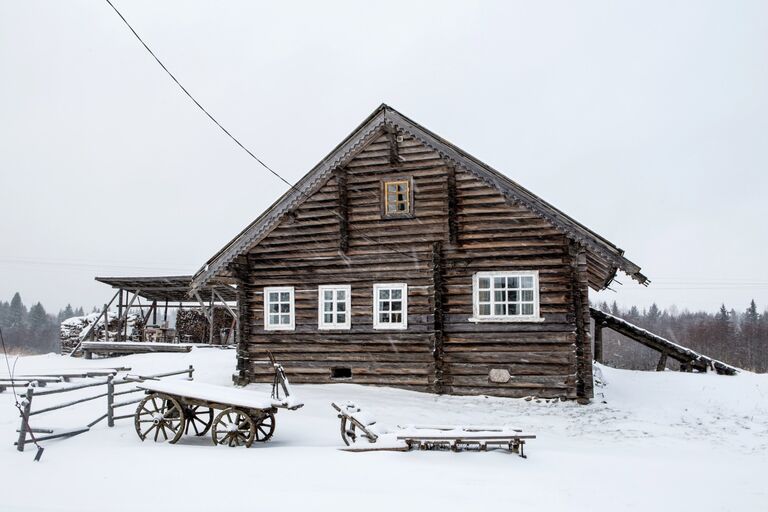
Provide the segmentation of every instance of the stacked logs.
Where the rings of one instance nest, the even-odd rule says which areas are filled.
[[[208,343],[210,339],[210,335],[209,324],[206,316],[206,312],[199,308],[194,309],[180,309],[177,314],[176,323],[176,330],[180,342],[204,343]],[[214,327],[212,343],[217,345],[221,345],[234,343],[233,337],[234,333],[232,317],[224,307],[216,306],[213,311],[213,323]]]

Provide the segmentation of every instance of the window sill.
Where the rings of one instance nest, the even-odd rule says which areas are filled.
[[[396,331],[401,330],[407,330],[407,325],[380,325],[376,326],[373,326],[374,330],[392,330]]]
[[[349,331],[352,327],[348,325],[342,326],[329,326],[319,325],[317,330],[326,331]]]
[[[295,326],[286,326],[282,327],[278,326],[265,326],[264,330],[267,331],[293,331],[295,330]]]
[[[468,321],[475,323],[540,323],[545,321],[545,317],[535,317],[531,316],[525,317],[477,317],[473,316],[468,318]]]

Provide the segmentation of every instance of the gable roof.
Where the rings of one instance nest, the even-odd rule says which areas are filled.
[[[227,267],[239,256],[245,253],[274,228],[286,214],[304,201],[331,176],[335,169],[343,166],[385,129],[395,129],[406,133],[435,151],[455,165],[468,171],[499,191],[510,201],[523,205],[542,218],[548,221],[566,236],[582,245],[586,250],[588,257],[605,262],[609,267],[599,288],[606,288],[614,278],[616,271],[620,269],[641,284],[649,284],[648,280],[640,271],[640,267],[624,257],[624,251],[512,180],[389,106],[382,104],[348,136],[295,185],[285,193],[263,213],[210,259],[194,276],[192,282],[193,289],[203,286],[212,278],[227,273]]]

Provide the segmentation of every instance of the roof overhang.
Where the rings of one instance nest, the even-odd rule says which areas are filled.
[[[585,249],[587,256],[593,260],[595,268],[600,269],[590,281],[592,287],[598,289],[606,288],[614,278],[617,270],[621,270],[639,283],[646,285],[650,282],[640,271],[640,267],[624,256],[624,251],[512,180],[444,139],[386,105],[381,105],[345,139],[296,184],[284,194],[268,209],[211,258],[193,277],[191,285],[194,290],[204,287],[213,279],[228,276],[228,266],[264,238],[280,221],[282,216],[300,204],[331,177],[334,170],[343,166],[384,130],[401,130],[437,152],[451,163],[468,171],[499,191],[510,201],[525,206]]]

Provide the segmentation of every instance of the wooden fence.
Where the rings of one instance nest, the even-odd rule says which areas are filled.
[[[134,398],[117,402],[114,398],[144,391],[135,387],[131,389],[121,390],[115,390],[120,386],[127,384],[134,384],[150,379],[158,379],[171,376],[187,374],[189,379],[193,378],[194,367],[190,365],[187,369],[176,371],[144,376],[128,376],[118,379],[115,372],[103,380],[59,388],[40,390],[34,381],[27,386],[25,397],[22,403],[21,424],[18,430],[19,436],[15,443],[18,451],[24,451],[25,445],[35,441],[41,441],[59,438],[71,437],[88,431],[99,422],[106,419],[108,427],[113,427],[116,420],[130,418],[133,414],[116,414],[117,409],[139,402],[143,398]],[[70,429],[34,428],[30,426],[30,419],[41,414],[62,409],[86,402],[106,397],[106,412],[84,426]],[[104,385],[104,391],[97,394],[68,401],[36,410],[32,410],[33,399],[36,397],[67,393],[87,388],[96,388]]]

